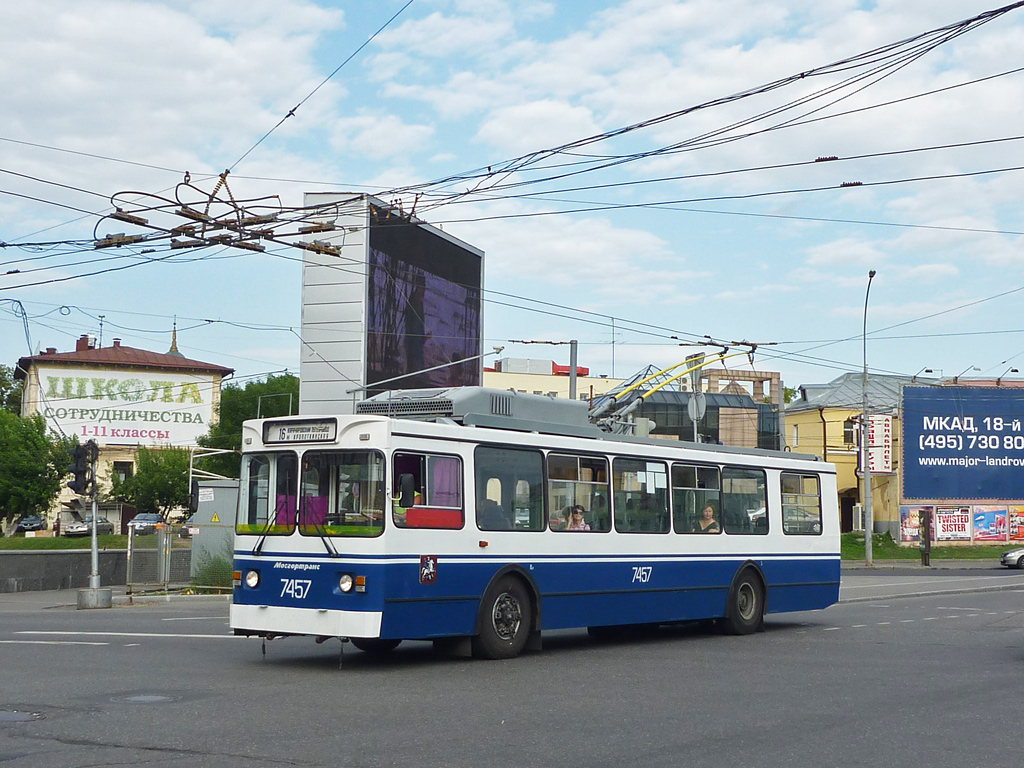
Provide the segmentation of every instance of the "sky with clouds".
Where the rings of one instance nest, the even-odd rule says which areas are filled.
[[[42,347],[68,351],[83,332],[162,352],[177,321],[179,349],[189,357],[230,366],[242,377],[299,367],[301,251],[280,246],[261,253],[218,248],[178,251],[92,248],[92,238],[132,228],[103,218],[115,203],[175,194],[187,171],[195,189],[212,191],[224,168],[235,200],[278,196],[285,206],[301,205],[304,192],[355,191],[417,203],[417,214],[486,252],[485,347],[505,344],[504,356],[568,360],[567,348],[509,344],[509,339],[579,340],[580,362],[594,373],[626,377],[649,364],[671,366],[694,350],[679,344],[704,339],[757,342],[754,368],[780,371],[787,386],[822,382],[861,368],[867,274],[874,269],[867,315],[867,358],[873,371],[997,377],[1024,364],[1024,253],[1020,215],[1024,107],[1024,11],[971,0],[814,1],[604,0],[380,0],[374,3],[274,0],[231,0],[45,0],[0,5],[0,269],[0,361],[8,365]]]

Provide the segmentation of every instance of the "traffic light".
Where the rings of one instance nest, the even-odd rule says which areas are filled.
[[[68,482],[68,488],[74,492],[83,495],[87,493],[89,468],[87,450],[84,445],[76,445],[69,449],[69,453],[72,458],[72,464],[68,466],[67,472],[73,475]]]
[[[67,471],[74,476],[68,483],[68,488],[79,495],[88,495],[94,484],[94,464],[98,454],[98,446],[91,440],[83,445],[76,445],[68,450],[74,462],[69,465]]]

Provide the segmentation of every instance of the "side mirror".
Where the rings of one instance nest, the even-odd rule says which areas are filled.
[[[190,513],[194,514],[197,512],[199,504],[199,483],[198,479],[193,478],[191,482],[189,505],[189,509]]]
[[[407,508],[414,506],[416,490],[415,479],[414,475],[408,473],[404,473],[399,476],[399,483],[400,495],[398,503],[398,507]]]

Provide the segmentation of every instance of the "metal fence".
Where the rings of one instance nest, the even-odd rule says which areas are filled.
[[[180,529],[163,525],[153,534],[138,535],[130,526],[128,538],[126,581],[128,589],[144,590],[177,588],[191,584],[192,538],[179,535]]]

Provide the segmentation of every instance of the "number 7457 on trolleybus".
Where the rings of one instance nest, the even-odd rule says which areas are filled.
[[[385,393],[359,403],[355,415],[286,417],[245,422],[234,553],[234,583],[230,622],[235,634],[273,638],[292,636],[347,639],[363,651],[384,653],[405,640],[430,640],[448,652],[488,658],[513,658],[525,648],[540,649],[543,630],[585,627],[597,635],[625,625],[652,625],[714,619],[731,633],[748,634],[762,627],[764,614],[825,608],[837,601],[841,574],[835,467],[810,456],[608,434],[589,422],[585,403],[473,387]]]

